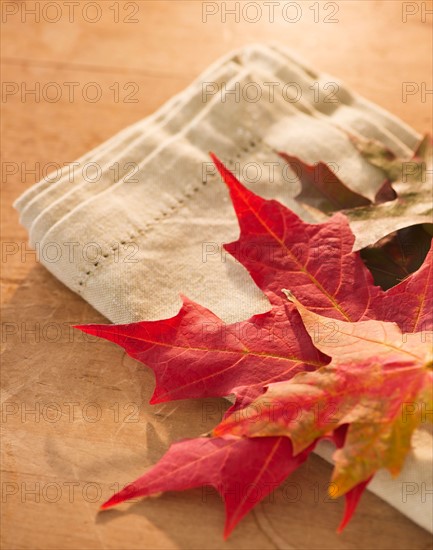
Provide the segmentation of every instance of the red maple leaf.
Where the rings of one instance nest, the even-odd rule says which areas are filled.
[[[152,404],[171,400],[211,396],[244,395],[247,390],[251,397],[261,392],[266,383],[289,378],[299,371],[316,369],[327,362],[327,358],[314,347],[299,317],[289,320],[287,312],[292,307],[283,305],[266,313],[254,316],[245,322],[227,325],[207,309],[183,296],[183,305],[176,316],[167,320],[135,323],[123,325],[90,325],[77,327],[84,331],[104,338],[122,346],[130,356],[151,367],[156,376],[156,387],[151,400]]]
[[[263,393],[267,385],[292,379],[296,374],[325,368],[330,359],[315,347],[295,306],[287,301],[282,289],[289,288],[311,312],[350,323],[379,317],[386,311],[389,317],[398,309],[403,295],[408,297],[407,316],[396,314],[398,324],[406,324],[411,315],[414,331],[419,326],[418,317],[430,323],[420,295],[428,296],[419,274],[415,274],[387,293],[374,285],[372,277],[359,255],[352,252],[354,239],[344,215],[337,214],[324,224],[308,224],[278,202],[262,199],[248,190],[213,156],[213,160],[229,188],[241,231],[239,241],[226,245],[226,249],[245,266],[256,283],[267,295],[272,306],[269,312],[255,316],[241,323],[226,325],[210,311],[185,298],[178,314],[171,319],[122,325],[84,325],[77,328],[119,344],[133,357],[143,362],[154,371],[157,383],[151,403],[175,399],[235,395],[238,401],[228,414],[246,407]],[[231,497],[231,488],[236,484],[242,487],[255,482],[262,499],[267,493],[264,488],[270,479],[279,483],[302,462],[315,445],[316,438],[299,454],[295,455],[288,437],[237,439],[224,437],[190,440],[175,444],[154,468],[108,501],[105,508],[130,498],[203,485],[213,485],[223,494],[227,510],[226,535],[252,506],[240,497]],[[346,493],[346,508],[341,528],[348,522],[369,479],[364,478]],[[336,431],[318,435],[332,438],[338,447],[344,446],[348,426],[341,425]],[[421,269],[431,274],[431,254]]]
[[[284,480],[306,460],[311,449],[293,456],[291,441],[287,438],[273,437],[257,440],[228,436],[219,438],[201,438],[186,440],[173,444],[158,464],[103,504],[102,508],[107,509],[127,499],[150,496],[165,491],[182,490],[205,486],[213,486],[223,497],[226,509],[226,520],[224,536],[228,536],[238,522],[261,500],[280,485]]]

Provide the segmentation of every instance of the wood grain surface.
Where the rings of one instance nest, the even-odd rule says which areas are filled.
[[[243,14],[244,1],[239,4],[239,23],[228,13],[224,22],[221,3],[193,1],[152,1],[120,2],[113,0],[96,2],[99,12],[82,0],[71,16],[66,2],[2,2],[2,75],[4,95],[2,105],[2,347],[2,549],[218,549],[294,549],[430,549],[431,536],[371,493],[366,494],[352,523],[342,535],[335,534],[342,510],[342,502],[326,502],[326,485],[332,468],[315,456],[241,522],[227,542],[222,541],[224,510],[218,494],[208,489],[166,494],[159,498],[140,501],[98,514],[98,504],[159,459],[172,441],[205,433],[220,418],[225,406],[223,400],[183,401],[156,407],[147,404],[154,384],[152,374],[113,345],[91,339],[69,328],[70,324],[103,321],[101,316],[40,266],[26,244],[27,237],[12,206],[13,200],[42,177],[50,162],[63,166],[132,122],[146,116],[191,82],[208,64],[235,47],[258,41],[277,41],[296,50],[313,65],[344,80],[357,91],[397,115],[423,133],[431,127],[432,96],[421,92],[431,88],[431,2],[369,1],[311,2],[277,3],[273,23],[263,5],[262,17],[253,24],[254,11]],[[99,100],[90,102],[88,83],[96,83],[103,94]],[[415,94],[402,98],[404,82],[414,83]],[[130,83],[136,91],[133,103],[127,101]],[[76,83],[74,97],[69,97],[67,82]],[[60,87],[62,94],[56,102],[51,94]],[[204,21],[203,10],[216,11]],[[38,4],[39,18],[29,12]],[[339,22],[323,21],[327,17]]]

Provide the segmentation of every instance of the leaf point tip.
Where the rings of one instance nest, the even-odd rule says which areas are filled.
[[[72,328],[75,329],[79,330],[83,332],[88,332],[88,325],[83,325],[77,324],[75,325],[71,325]]]

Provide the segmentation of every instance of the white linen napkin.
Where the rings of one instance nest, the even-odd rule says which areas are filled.
[[[295,174],[288,171],[276,151],[284,151],[310,163],[321,161],[337,165],[339,177],[352,189],[372,198],[383,182],[383,173],[365,160],[353,146],[349,134],[378,139],[399,156],[410,158],[421,136],[397,118],[357,95],[335,78],[315,71],[280,46],[251,45],[228,55],[215,63],[185,90],[173,98],[155,113],[121,132],[57,174],[52,174],[23,194],[15,203],[40,260],[57,278],[91,304],[112,322],[119,323],[166,318],[176,314],[180,306],[179,292],[210,309],[227,322],[236,322],[269,309],[269,304],[241,266],[223,253],[222,244],[237,239],[238,225],[226,190],[209,162],[208,151],[214,151],[248,187],[262,196],[276,198],[307,220],[312,221],[311,213],[294,199],[301,189]],[[432,438],[430,432],[418,431],[414,449],[400,477],[393,481],[384,473],[377,476],[368,488],[425,528],[431,530]],[[330,460],[329,448],[321,444],[319,454]]]

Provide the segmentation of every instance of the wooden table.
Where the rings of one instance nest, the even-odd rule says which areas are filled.
[[[102,341],[88,341],[83,334],[71,331],[68,324],[103,321],[100,315],[38,265],[26,245],[26,235],[10,203],[55,164],[70,162],[120,129],[150,113],[183,88],[211,62],[234,47],[255,41],[278,41],[294,49],[319,68],[341,78],[365,96],[395,113],[423,133],[431,127],[431,96],[421,92],[431,88],[431,14],[431,2],[361,1],[281,3],[275,7],[274,23],[264,5],[258,22],[254,6],[244,13],[245,3],[239,4],[239,23],[228,13],[224,23],[221,4],[196,1],[152,1],[118,2],[111,0],[96,3],[83,2],[71,12],[66,2],[39,2],[39,22],[30,12],[35,2],[3,2],[2,73],[6,88],[3,102],[2,223],[4,245],[2,262],[3,348],[2,543],[5,549],[57,549],[280,548],[429,549],[431,536],[370,493],[366,494],[352,523],[341,537],[335,533],[342,510],[342,502],[324,502],[331,467],[316,456],[243,520],[226,544],[222,540],[224,509],[217,494],[207,490],[172,493],[98,514],[98,505],[118,487],[135,478],[159,459],[172,441],[204,433],[214,425],[225,406],[221,400],[181,402],[159,406],[147,405],[153,386],[153,375],[114,346]],[[403,83],[411,83],[412,95],[402,98]],[[90,82],[102,96],[93,103]]]

